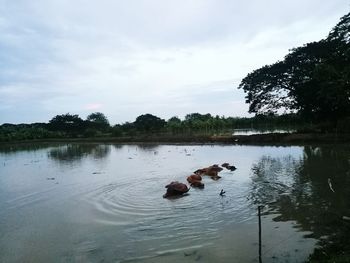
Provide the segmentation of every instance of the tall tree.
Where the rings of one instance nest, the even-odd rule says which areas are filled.
[[[94,112],[96,113],[92,113],[87,116],[87,120],[89,123],[89,125],[90,127],[95,129],[104,131],[111,127],[107,118],[103,113],[99,112]]]
[[[340,22],[334,27],[326,39],[316,42],[309,43],[301,47],[295,48],[281,61],[265,66],[250,73],[243,79],[239,86],[246,92],[246,102],[249,103],[249,112],[253,113],[262,114],[284,110],[287,111],[294,111],[314,118],[333,119],[350,115],[350,55],[350,13],[341,18]]]
[[[158,131],[162,129],[165,126],[166,122],[165,120],[151,114],[145,114],[137,117],[134,123],[134,127],[139,131],[149,132],[152,131]]]
[[[182,128],[182,123],[180,119],[176,116],[171,117],[167,122],[166,125],[168,130],[169,130],[174,133],[175,133],[179,132]]]
[[[69,113],[65,113],[67,114],[57,115],[50,120],[48,126],[50,130],[64,132],[68,134],[76,134],[81,133],[86,129],[86,125],[84,121],[77,115],[73,115]]]

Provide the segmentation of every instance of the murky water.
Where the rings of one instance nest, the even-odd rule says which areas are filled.
[[[64,145],[25,145],[0,148],[0,262],[258,262],[258,229],[257,206],[264,205],[262,221],[262,262],[304,262],[317,247],[320,252],[332,242],[343,242],[349,233],[350,201],[350,146],[300,147],[222,146],[130,145],[68,144]],[[166,184],[174,180],[186,182],[186,177],[199,168],[225,162],[233,163],[238,169],[233,172],[225,170],[219,174],[223,177],[217,181],[204,177],[205,189],[190,189],[188,195],[173,199],[162,199]],[[219,195],[221,189],[226,191],[225,197]]]

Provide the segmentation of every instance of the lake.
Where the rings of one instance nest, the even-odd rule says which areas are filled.
[[[262,204],[262,262],[304,262],[311,254],[326,253],[327,249],[342,249],[349,237],[350,201],[350,145],[308,146],[284,146],[192,145],[153,145],[73,144],[26,144],[0,147],[0,262],[258,262],[258,224],[257,207]],[[187,195],[178,198],[164,199],[165,186],[172,181],[186,182],[186,177],[199,168],[225,162],[235,165],[238,169],[234,171],[224,170],[220,173],[221,179],[215,181],[208,177],[203,178],[205,189],[191,188]],[[219,195],[222,188],[226,193],[224,197]]]

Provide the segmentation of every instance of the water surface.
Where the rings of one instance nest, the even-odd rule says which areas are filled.
[[[0,262],[258,262],[258,232],[257,205],[264,205],[262,222],[263,228],[263,262],[303,262],[315,251],[325,249],[331,241],[338,240],[348,234],[348,222],[342,218],[350,215],[350,174],[350,150],[348,146],[299,147],[228,146],[212,145],[194,146],[166,145],[65,144],[61,145],[25,145],[0,148]],[[187,196],[173,199],[162,199],[166,184],[172,181],[186,182],[186,177],[199,168],[225,162],[233,163],[238,169],[233,172],[225,170],[220,173],[221,179],[215,182],[208,177],[203,178],[206,187],[202,190],[191,188]],[[219,196],[221,188],[226,191],[226,197]]]
[[[260,134],[277,133],[292,133],[297,131],[294,129],[278,129],[272,128],[270,129],[234,129],[232,135],[256,135]]]

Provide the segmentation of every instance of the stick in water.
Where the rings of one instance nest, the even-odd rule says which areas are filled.
[[[221,196],[225,196],[225,192],[222,188],[221,191],[219,195]]]
[[[262,248],[261,250],[262,246],[261,233],[262,232],[261,229],[261,212],[262,206],[258,206],[258,219],[259,235],[259,263],[262,263]]]
[[[335,192],[332,186],[331,180],[332,179],[328,178],[328,184],[331,191],[335,193]]]

